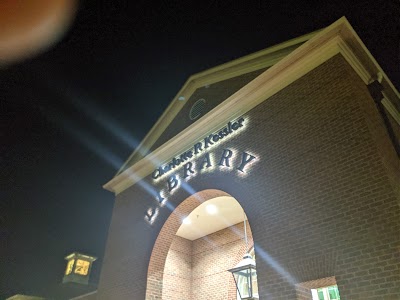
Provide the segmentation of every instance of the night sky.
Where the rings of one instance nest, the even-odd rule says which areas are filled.
[[[158,118],[190,75],[226,62],[327,26],[345,15],[367,47],[397,88],[400,89],[400,1],[396,0],[314,1],[255,1],[249,6],[250,1],[163,1],[150,5],[148,0],[124,1],[81,1],[74,23],[63,39],[46,52],[30,59],[0,70],[0,146],[0,299],[19,293],[34,294],[61,282],[65,266],[64,256],[75,251],[99,257],[92,274],[92,281],[98,281],[114,200],[113,194],[102,189],[102,185],[110,180]]]

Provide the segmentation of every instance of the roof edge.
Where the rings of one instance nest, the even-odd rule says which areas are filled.
[[[163,113],[157,121],[146,135],[138,146],[128,158],[116,174],[117,175],[123,172],[129,163],[134,157],[142,152],[144,158],[144,149],[149,149],[156,141],[186,103],[185,101],[180,101],[179,98],[189,99],[196,89],[203,86],[224,80],[260,69],[266,67],[270,67],[282,59],[294,50],[317,34],[321,29],[313,32],[300,36],[267,48],[247,55],[200,72],[190,76]]]
[[[340,53],[366,84],[376,80],[382,74],[382,83],[386,97],[396,102],[400,101],[399,93],[358,36],[345,17],[343,17],[316,34],[309,40],[256,78],[205,115],[204,117],[182,131],[178,137],[167,142],[142,159],[119,174],[102,187],[117,194],[118,194],[148,175],[159,161],[163,162],[189,147],[195,141],[220,128],[225,123],[242,115],[298,79],[335,55]]]

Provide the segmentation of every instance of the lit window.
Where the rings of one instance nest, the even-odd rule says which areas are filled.
[[[334,286],[330,286],[316,289],[311,289],[313,300],[340,300],[340,298],[339,291],[337,285],[332,285]]]
[[[66,268],[65,275],[68,275],[72,272],[74,263],[75,261],[76,260],[72,259],[70,260],[69,260]]]
[[[90,266],[90,262],[78,259],[76,262],[75,271],[73,271],[77,274],[83,275],[84,276],[88,274],[89,266]]]

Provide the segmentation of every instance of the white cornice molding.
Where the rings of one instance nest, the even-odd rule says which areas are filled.
[[[341,53],[366,84],[382,69],[376,66],[376,61],[370,61],[371,55],[363,45],[357,45],[361,42],[355,34],[347,20],[343,17],[319,33],[278,62],[234,94],[195,123],[188,127],[173,139],[167,142],[126,170],[119,174],[102,187],[117,194],[118,194],[148,175],[159,165],[186,150],[203,137],[221,128],[228,122],[244,114],[256,106],[337,54]],[[388,86],[392,85],[386,76],[385,80],[389,82]]]
[[[183,86],[176,95],[173,100],[160,117],[135,150],[129,157],[117,173],[117,175],[122,172],[127,165],[139,155],[143,149],[149,149],[157,140],[183,107],[187,101],[180,101],[179,98],[183,97],[188,100],[198,88],[254,71],[272,66],[289,54],[300,45],[304,43],[317,34],[319,30],[262,50],[245,56],[190,76]]]
[[[387,96],[384,92],[383,94],[384,98],[381,102],[384,107],[397,123],[400,127],[400,113],[397,109],[387,97]]]
[[[345,43],[341,37],[339,37],[338,40],[338,45],[340,49],[340,52],[342,55],[351,66],[363,81],[366,84],[370,83],[372,78],[371,75],[371,71],[370,73],[351,50],[349,46]]]

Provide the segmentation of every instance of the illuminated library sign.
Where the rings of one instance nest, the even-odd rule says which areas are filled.
[[[184,152],[180,155],[178,157],[174,157],[170,162],[163,166],[158,167],[157,169],[153,171],[152,176],[153,179],[157,179],[162,177],[166,174],[183,164],[185,162],[190,160],[195,156],[199,154],[208,150],[212,147],[219,144],[222,140],[226,140],[227,137],[231,136],[242,128],[244,127],[244,118],[241,118],[236,121],[230,122],[222,129],[215,133],[211,134],[195,144],[194,144],[192,148]]]
[[[217,169],[227,171],[235,171],[240,176],[246,175],[250,166],[257,161],[257,157],[249,152],[239,150],[232,148],[227,148],[216,151],[210,151],[214,146],[219,145],[221,141],[226,140],[231,137],[244,128],[244,118],[241,118],[236,121],[230,122],[223,128],[215,133],[209,135],[202,140],[193,145],[193,147],[178,156],[173,158],[170,162],[155,169],[151,175],[155,183],[159,182],[160,178],[166,177],[162,188],[155,192],[155,197],[158,203],[157,205],[148,209],[145,216],[146,221],[153,224],[159,212],[159,209],[165,205],[169,197],[183,186],[188,188],[187,182],[198,174],[212,172]]]

